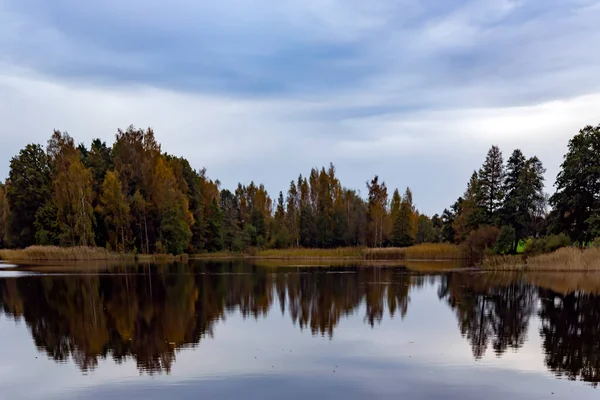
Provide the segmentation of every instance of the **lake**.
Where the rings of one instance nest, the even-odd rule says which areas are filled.
[[[437,398],[460,399],[598,399],[600,375],[600,294],[596,276],[573,277],[568,274],[525,275],[451,270],[443,273],[412,272],[404,267],[366,266],[311,267],[262,265],[246,261],[212,263],[191,261],[189,265],[68,268],[47,268],[40,271],[1,271],[0,276],[0,391],[2,399],[188,399],[207,398],[230,399],[332,399],[426,399]]]

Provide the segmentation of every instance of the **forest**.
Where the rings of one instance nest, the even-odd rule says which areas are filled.
[[[554,235],[554,242],[587,245],[600,235],[600,128],[585,126],[571,139],[555,184],[556,192],[550,196],[546,193],[543,163],[534,155],[526,155],[516,148],[505,163],[502,151],[496,146],[491,147],[482,166],[468,179],[464,195],[438,215],[428,216],[417,211],[410,188],[389,190],[383,180],[376,176],[366,183],[366,198],[359,190],[346,188],[337,177],[334,165],[316,168],[290,181],[288,191],[272,198],[261,183],[239,184],[234,191],[222,188],[219,180],[209,179],[205,169],[194,169],[186,159],[164,153],[151,128],[117,130],[112,146],[96,138],[89,147],[78,143],[66,132],[54,131],[46,145],[29,144],[11,159],[8,179],[0,186],[0,248],[24,248],[32,245],[97,246],[120,252],[155,254],[165,253],[242,252],[259,249],[365,247],[405,247],[422,243],[452,243],[489,248],[501,254],[515,253],[526,238],[538,238],[538,246],[553,247],[550,242],[539,243],[540,238]]]

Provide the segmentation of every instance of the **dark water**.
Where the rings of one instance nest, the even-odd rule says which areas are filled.
[[[555,277],[531,279],[512,275],[453,272],[434,275],[412,274],[401,268],[368,267],[304,268],[294,267],[276,268],[236,263],[121,268],[117,271],[92,273],[13,274],[0,278],[0,397],[4,399],[153,399],[171,398],[266,399],[347,399],[400,398],[499,399],[600,398],[596,385],[600,378],[600,299],[592,289],[571,291]]]

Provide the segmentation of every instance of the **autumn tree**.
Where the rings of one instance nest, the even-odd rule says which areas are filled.
[[[379,178],[377,175],[369,182],[367,182],[368,196],[368,215],[370,234],[370,244],[375,247],[379,247],[383,245],[384,240],[384,236],[383,232],[384,228],[384,222],[387,215],[387,203],[388,199],[387,188],[384,182],[379,183]]]
[[[75,148],[73,139],[66,133],[55,131],[48,142],[47,151],[53,170],[53,198],[56,205],[58,221],[61,232],[61,243],[69,245],[81,245],[86,246],[93,245],[95,241],[93,228],[94,220],[92,202],[92,175],[90,170],[86,168],[81,160],[80,152]]]
[[[109,230],[109,243],[111,243],[113,249],[123,251],[127,250],[126,239],[128,235],[130,216],[130,207],[129,200],[123,190],[121,181],[117,172],[111,171],[107,171],[104,178],[101,195],[99,203],[99,214],[102,215]]]
[[[188,248],[192,233],[190,228],[193,223],[193,217],[189,211],[187,199],[179,186],[172,169],[169,165],[165,157],[161,156],[156,158],[156,162],[152,179],[153,187],[151,198],[157,213],[158,228],[160,244],[170,253],[175,254],[183,253]]]

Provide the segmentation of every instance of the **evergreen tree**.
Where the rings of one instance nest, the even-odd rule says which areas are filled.
[[[9,206],[5,208],[6,215],[6,245],[13,247],[25,247],[35,244],[36,233],[35,222],[35,216],[39,208],[43,206],[51,196],[52,189],[50,169],[46,153],[39,145],[29,144],[19,152],[19,155],[11,159],[8,183],[6,187],[6,195]]]
[[[393,224],[392,243],[396,247],[405,247],[413,245],[415,241],[416,231],[417,230],[415,214],[415,209],[413,205],[412,192],[409,187],[407,188],[400,205],[399,211]]]
[[[465,240],[471,231],[475,230],[486,223],[487,220],[486,215],[485,202],[480,201],[483,197],[481,187],[481,183],[476,172],[473,172],[464,194],[457,203],[457,210],[455,218],[453,222],[453,229],[455,240],[461,242]]]
[[[241,230],[239,222],[239,213],[236,196],[228,190],[222,189],[220,197],[220,207],[222,218],[222,227],[221,231],[222,237],[222,242],[225,249],[238,251],[243,250],[241,242],[240,243]]]
[[[595,221],[597,213],[600,208],[600,125],[595,127],[587,126],[582,129],[569,141],[568,150],[566,154],[556,181],[557,192],[549,199],[557,212],[558,229],[568,234],[573,240],[583,244],[593,239],[589,223]]]
[[[540,160],[536,157],[526,159],[522,152],[517,149],[512,154],[507,163],[507,171],[504,192],[506,195],[502,211],[502,223],[513,227],[515,231],[515,241],[512,252],[516,252],[519,241],[525,237],[536,233],[536,221],[544,214],[545,204],[545,196],[543,192],[544,186],[544,176],[545,171]]]
[[[502,153],[497,146],[492,146],[487,155],[485,162],[479,171],[478,176],[478,192],[479,196],[478,203],[485,207],[487,215],[487,223],[495,223],[497,218],[497,212],[501,207],[504,196],[503,190],[505,175]]]

